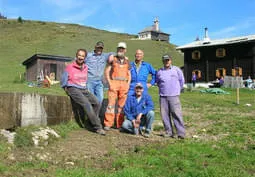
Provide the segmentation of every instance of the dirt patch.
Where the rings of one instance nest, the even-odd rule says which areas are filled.
[[[130,134],[122,133],[115,129],[108,132],[106,136],[102,136],[84,129],[71,132],[66,139],[62,139],[51,144],[45,147],[33,147],[24,151],[18,151],[18,149],[14,149],[13,152],[9,156],[10,163],[19,162],[25,162],[37,160],[45,161],[50,164],[60,166],[73,166],[80,161],[103,160],[105,159],[110,160],[111,156],[133,152],[140,146],[145,146],[154,143],[165,142],[169,140],[164,138],[160,136],[160,132],[153,132],[150,138],[146,138],[142,136],[135,136]],[[92,165],[96,167],[102,166],[102,164],[96,164]],[[108,166],[112,164],[108,163],[107,164],[103,164],[103,166]],[[85,164],[86,166],[91,164]]]

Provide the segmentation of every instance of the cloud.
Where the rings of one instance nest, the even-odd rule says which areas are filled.
[[[57,21],[68,23],[77,23],[81,25],[86,25],[85,23],[86,19],[93,15],[97,13],[98,9],[96,8],[92,8],[88,11],[89,10],[83,11],[75,11],[75,12],[64,16],[57,19]]]
[[[245,35],[246,35],[251,32],[254,32],[255,24],[255,17],[251,17],[239,23],[235,24],[231,26],[228,26],[224,28],[213,32],[209,35],[213,38],[217,39],[222,38],[226,38],[231,37],[242,34]]]
[[[115,27],[111,25],[107,25],[103,27],[103,30],[112,31],[110,32],[124,33],[125,31],[125,29],[124,28],[116,27]]]
[[[57,10],[65,10],[74,9],[79,7],[81,8],[86,6],[83,6],[87,3],[85,2],[80,0],[76,0],[75,2],[72,0],[41,0],[41,3],[45,4],[43,3],[45,3],[49,5],[56,6]]]
[[[77,0],[76,1],[70,0],[41,0],[41,3],[46,7],[50,5],[52,9],[56,9],[56,11],[52,11],[52,17],[54,21],[67,23],[76,23],[82,25],[86,25],[85,22],[87,19],[97,13],[98,11],[102,6],[102,4],[97,5],[96,0],[95,1]]]

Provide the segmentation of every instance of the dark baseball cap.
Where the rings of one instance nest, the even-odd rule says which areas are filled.
[[[166,54],[162,56],[162,60],[166,60],[171,59],[173,58],[168,54]]]
[[[97,47],[100,48],[98,47],[104,48],[104,43],[101,41],[100,41],[96,43],[95,47]]]

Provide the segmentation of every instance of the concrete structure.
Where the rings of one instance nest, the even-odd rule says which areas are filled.
[[[154,25],[147,27],[140,32],[138,34],[139,39],[144,40],[152,40],[163,41],[170,42],[170,37],[169,39],[170,34],[165,33],[160,30],[159,26],[159,22],[158,18],[155,18],[154,23]]]
[[[62,122],[66,122],[74,118],[72,108],[69,97],[65,96],[43,95],[32,93],[0,93],[0,129],[9,129],[14,128],[19,126],[38,125],[54,125],[58,124]]]
[[[196,40],[193,42],[176,48],[177,50],[181,50],[184,54],[184,74],[186,82],[191,82],[192,71],[196,73],[198,81],[205,82],[213,81],[222,76],[240,76],[244,78],[251,76],[253,80],[255,77],[255,35],[243,36],[225,39],[211,40],[209,37],[207,28],[205,28],[205,35],[203,40]]]

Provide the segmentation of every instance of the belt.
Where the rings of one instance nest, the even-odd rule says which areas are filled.
[[[113,80],[125,81],[129,80],[124,77],[114,77]]]

